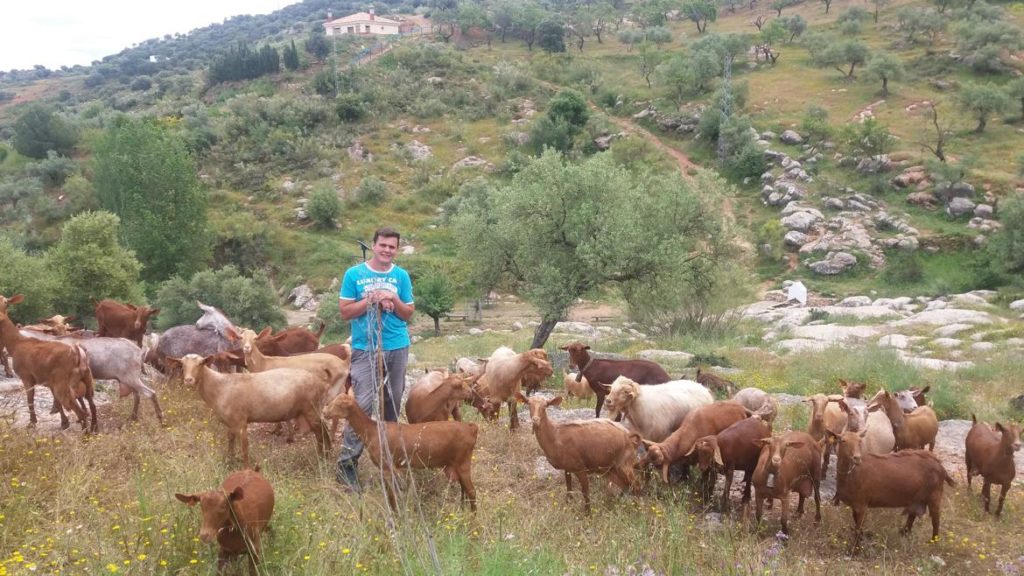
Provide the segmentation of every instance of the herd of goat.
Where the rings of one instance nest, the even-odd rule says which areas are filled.
[[[239,329],[216,308],[199,304],[204,314],[196,324],[170,328],[157,338],[145,335],[147,321],[160,310],[108,301],[96,302],[97,334],[68,333],[65,317],[56,316],[37,326],[17,327],[8,316],[8,308],[23,301],[23,296],[0,297],[0,354],[6,349],[26,390],[31,425],[35,425],[34,388],[49,387],[64,428],[69,424],[63,409],[73,410],[85,429],[98,431],[93,379],[117,379],[122,396],[134,394],[133,420],[137,418],[140,396],[151,398],[157,419],[164,421],[156,393],[141,380],[146,361],[169,373],[179,373],[227,428],[229,458],[239,440],[244,470],[230,475],[220,489],[177,498],[188,505],[200,504],[203,511],[202,539],[221,543],[221,562],[248,549],[252,569],[258,558],[259,533],[268,523],[273,507],[273,489],[250,463],[247,428],[253,422],[296,423],[297,430],[313,432],[320,455],[326,455],[341,418],[362,438],[374,463],[390,477],[403,468],[442,468],[461,488],[463,500],[476,510],[471,464],[480,426],[462,421],[460,407],[471,404],[487,421],[497,421],[503,403],[508,405],[510,430],[518,428],[518,403],[526,404],[540,450],[554,468],[563,472],[569,493],[575,476],[580,486],[585,512],[590,512],[589,475],[600,474],[626,494],[643,491],[637,473],[656,469],[668,484],[670,467],[679,466],[684,476],[696,465],[698,493],[710,504],[718,473],[725,475],[720,508],[728,510],[734,472],[743,471],[743,505],[754,499],[756,519],[761,520],[764,504],[779,500],[782,532],[788,532],[790,493],[798,493],[797,512],[802,514],[806,498],[814,497],[815,521],[820,521],[820,485],[836,453],[834,502],[850,506],[855,524],[853,547],[857,549],[867,508],[902,508],[908,517],[903,531],[909,533],[917,516],[930,515],[933,539],[938,536],[944,486],[954,481],[933,452],[938,428],[936,414],[926,403],[927,388],[893,392],[882,389],[868,399],[864,384],[842,381],[836,394],[816,394],[806,399],[811,416],[806,430],[772,431],[778,408],[772,396],[754,387],[738,390],[725,378],[698,370],[696,380],[673,380],[657,362],[637,359],[617,360],[596,357],[585,344],[576,342],[561,346],[578,372],[563,374],[566,393],[581,398],[596,397],[595,418],[569,421],[549,417],[548,409],[560,406],[562,398],[532,394],[554,371],[544,349],[516,352],[503,346],[486,359],[459,358],[451,370],[430,370],[410,388],[405,406],[407,423],[375,422],[347,392],[351,350],[346,343],[319,347],[320,334],[301,328],[274,333]],[[980,473],[985,511],[990,509],[992,483],[1002,486],[994,512],[998,516],[1015,475],[1014,454],[1021,446],[1019,424],[975,422],[966,438],[967,484]],[[384,482],[390,506],[395,507],[392,481]],[[605,406],[613,418],[599,418]]]

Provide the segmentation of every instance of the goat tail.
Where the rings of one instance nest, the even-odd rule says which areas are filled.
[[[950,486],[955,486],[955,481],[945,469],[945,467],[943,467],[943,476],[944,476],[943,480]]]
[[[320,327],[316,335],[317,340],[319,341],[323,334],[326,328],[326,321],[322,319],[319,319],[320,323]]]
[[[972,418],[972,422],[973,424],[977,424],[977,419],[975,414],[973,413],[971,414]]]

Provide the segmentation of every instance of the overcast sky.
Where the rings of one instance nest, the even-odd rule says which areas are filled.
[[[0,19],[0,70],[27,69],[40,64],[52,69],[79,64],[86,65],[142,41],[167,34],[184,33],[240,14],[266,14],[300,0],[177,0],[173,2],[153,2],[133,0],[12,0],[4,3],[3,13]]]

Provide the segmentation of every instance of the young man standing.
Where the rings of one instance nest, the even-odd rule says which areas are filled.
[[[400,234],[392,228],[384,227],[374,233],[371,259],[350,268],[345,272],[341,286],[339,308],[342,319],[351,321],[352,349],[351,377],[353,393],[361,409],[379,420],[382,416],[385,421],[397,421],[405,384],[405,376],[410,344],[407,322],[414,313],[412,286],[409,274],[392,262],[399,246]],[[358,460],[363,450],[363,444],[351,426],[346,428],[338,463],[337,480],[352,490],[360,490],[357,469]],[[383,415],[378,412],[377,405],[381,385],[384,386]],[[382,355],[386,382],[382,381],[378,372],[378,355]]]

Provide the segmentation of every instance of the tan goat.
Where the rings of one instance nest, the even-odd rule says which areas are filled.
[[[635,466],[636,462],[636,449],[641,441],[639,435],[632,434],[622,425],[606,419],[579,420],[555,424],[547,417],[547,407],[561,405],[562,396],[549,399],[536,395],[528,399],[517,391],[517,399],[529,406],[534,434],[547,460],[554,468],[564,471],[568,498],[572,488],[571,475],[575,475],[580,483],[586,513],[590,513],[589,473],[606,475],[609,480],[624,492],[636,488]]]
[[[803,515],[805,499],[813,493],[816,509],[815,522],[821,522],[820,504],[821,456],[820,444],[807,433],[802,431],[789,431],[780,435],[764,438],[758,441],[762,447],[757,466],[753,475],[753,484],[755,491],[755,513],[757,521],[761,521],[764,499],[779,499],[781,503],[781,528],[784,535],[789,533],[788,523],[790,492],[797,492],[799,498],[796,514]]]
[[[497,414],[503,401],[508,404],[510,415],[510,429],[517,429],[519,424],[516,406],[516,393],[520,392],[523,378],[527,376],[546,378],[552,376],[553,371],[546,352],[542,349],[533,349],[517,354],[505,346],[494,351],[488,360],[477,389],[486,390],[486,400]]]
[[[982,497],[985,511],[989,512],[991,499],[990,492],[992,484],[1001,484],[1001,491],[995,515],[1000,517],[1006,495],[1016,475],[1014,455],[1021,447],[1020,426],[1016,424],[1004,425],[1000,423],[995,424],[994,430],[984,423],[979,423],[972,413],[973,425],[965,440],[965,454],[968,490],[970,490],[972,475],[979,474],[983,477]]]
[[[588,399],[592,397],[594,393],[585,377],[578,377],[578,373],[574,372],[563,371],[563,382],[567,397],[575,397],[581,399]]]
[[[472,398],[472,385],[480,378],[481,374],[467,377],[457,374],[451,374],[446,371],[429,371],[410,388],[405,407],[408,422],[412,424],[431,421],[447,421],[449,417],[457,421],[461,421],[459,405],[464,401]]]
[[[340,395],[333,400],[324,411],[325,417],[346,418],[368,450],[374,464],[380,467],[385,476],[385,484],[388,500],[392,509],[396,509],[394,490],[395,468],[443,468],[449,479],[460,483],[463,501],[469,500],[471,510],[476,511],[476,495],[471,476],[472,455],[478,436],[477,424],[451,421],[408,424],[374,421],[359,407],[354,397],[347,395]],[[384,425],[384,437],[386,441],[386,455],[381,447],[380,424]]]
[[[169,367],[182,369],[185,384],[196,386],[201,397],[227,428],[228,438],[227,457],[233,456],[235,439],[239,437],[244,468],[250,467],[247,427],[252,422],[285,422],[300,417],[314,433],[319,453],[325,457],[330,441],[320,417],[320,409],[325,389],[320,379],[308,371],[292,368],[282,368],[259,373],[221,374],[208,367],[213,359],[190,354],[180,359],[169,357],[165,359]]]

